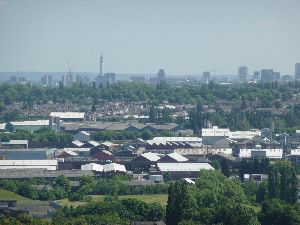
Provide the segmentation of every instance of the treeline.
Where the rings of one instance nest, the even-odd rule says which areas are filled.
[[[285,132],[285,131],[289,133],[293,132],[298,128],[300,128],[300,104],[296,104],[293,108],[289,109],[287,113],[281,114],[274,114],[269,111],[259,110],[254,110],[238,107],[233,108],[232,112],[226,112],[219,108],[216,108],[214,112],[209,113],[204,111],[202,105],[199,105],[194,109],[189,112],[189,127],[194,130],[195,133],[198,133],[205,124],[205,121],[210,121],[212,124],[217,126],[224,125],[228,126],[232,130],[248,130],[252,128],[260,129],[265,128],[271,128],[274,124],[274,131],[277,132]]]
[[[62,132],[59,132],[53,131],[47,128],[43,128],[32,132],[25,130],[16,130],[14,133],[0,132],[0,141],[5,142],[9,141],[10,140],[27,140],[31,142],[68,142],[73,141],[73,136],[70,134]]]
[[[71,207],[65,207],[57,212],[53,217],[52,221],[54,225],[69,225],[73,224],[88,225],[105,225],[110,224],[129,225],[131,221],[158,221],[163,219],[165,215],[165,211],[162,206],[156,203],[150,203],[148,204],[142,201],[134,199],[126,199],[120,200],[116,197],[107,197],[103,202],[89,203],[84,206],[79,206],[75,208]]]
[[[201,171],[200,176],[194,185],[188,185],[186,182],[178,181],[170,185],[168,199],[168,203],[166,209],[166,219],[167,225],[194,225],[198,224],[205,225],[213,224],[234,225],[257,225],[261,224],[266,225],[283,225],[281,224],[289,225],[300,224],[300,210],[299,205],[295,205],[296,199],[292,192],[292,184],[288,182],[279,182],[278,189],[279,193],[283,193],[283,190],[289,189],[285,196],[293,196],[293,201],[290,201],[290,197],[284,199],[279,196],[274,196],[269,193],[272,189],[272,178],[265,182],[259,183],[252,181],[241,183],[237,180],[227,178],[218,171]],[[290,164],[285,162],[281,162],[271,166],[271,168],[278,168],[288,170],[285,172],[290,172]],[[264,199],[261,197],[263,192]]]
[[[44,179],[31,179],[25,180],[19,181],[21,180],[0,179],[0,188],[10,191],[27,198],[35,200],[52,200],[61,199],[69,197],[71,190],[71,185],[68,179],[63,176],[58,176],[53,183],[48,181]],[[38,189],[38,185],[43,185],[42,190]]]
[[[9,105],[18,102],[23,102],[27,107],[32,107],[34,103],[39,104],[47,103],[48,101],[59,102],[63,103],[67,100],[82,100],[88,98],[93,98],[97,103],[97,100],[120,101],[150,101],[156,103],[167,101],[174,103],[209,104],[219,99],[232,101],[235,100],[240,101],[241,99],[250,100],[260,99],[266,106],[272,104],[274,100],[279,99],[287,100],[291,98],[293,94],[299,92],[300,83],[297,81],[293,82],[285,83],[245,84],[220,85],[212,82],[208,84],[184,85],[180,87],[172,86],[164,82],[156,85],[152,85],[126,82],[120,82],[104,87],[100,86],[77,83],[70,87],[63,87],[62,85],[53,88],[37,86],[14,84],[0,84],[0,110],[3,109],[3,105]]]
[[[14,225],[18,224],[23,225],[94,225],[129,225],[131,221],[157,221],[162,220],[165,216],[165,211],[163,207],[156,203],[146,203],[142,201],[134,199],[126,199],[120,200],[116,197],[106,197],[103,202],[91,202],[83,206],[73,207],[65,207],[56,211],[51,220],[46,220],[34,218],[26,214],[23,214],[15,217],[11,216],[5,216],[0,214],[0,223],[3,225]]]
[[[157,136],[163,136],[170,137],[176,135],[172,132],[164,131],[157,132],[153,132],[149,130],[145,130],[141,132],[137,131],[109,131],[103,130],[105,131],[101,131],[93,132],[92,135],[91,134],[93,140],[97,141],[101,141],[120,140],[133,140],[137,138],[141,138],[147,140]]]
[[[61,199],[68,198],[72,201],[88,200],[89,199],[88,195],[110,195],[114,196],[121,195],[131,195],[154,194],[166,194],[168,191],[169,184],[166,183],[141,186],[133,186],[128,184],[128,178],[125,176],[116,176],[111,179],[104,178],[96,179],[92,177],[83,176],[79,178],[79,187],[72,187],[69,180],[65,176],[60,176],[53,181],[53,182],[42,179],[34,179],[22,181],[14,180],[0,179],[0,188],[3,189],[14,192],[24,197],[29,198],[35,200],[57,200]],[[38,188],[42,184],[42,189]]]

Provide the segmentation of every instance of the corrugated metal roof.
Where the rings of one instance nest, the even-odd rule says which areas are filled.
[[[146,153],[141,154],[141,156],[151,161],[155,162],[159,160],[160,158],[157,154],[150,152]]]
[[[154,140],[152,141],[159,142],[163,141],[166,142],[202,142],[202,138],[196,137],[156,137],[152,139]]]
[[[126,170],[125,166],[120,164],[114,163],[109,163],[111,164],[106,164],[103,166],[104,170],[104,172],[126,172]]]
[[[81,170],[89,170],[93,171],[102,172],[104,168],[104,166],[99,164],[93,163],[88,163],[90,164],[81,165]]]
[[[81,112],[52,112],[51,111],[50,116],[54,117],[58,117],[62,119],[84,119],[85,113]]]
[[[28,145],[28,140],[11,140],[8,142],[2,142],[3,145]]]
[[[68,151],[79,152],[89,152],[90,150],[90,148],[83,148],[77,147],[79,148],[63,148],[64,151]]]
[[[84,143],[77,140],[76,140],[72,142],[73,144],[79,147],[83,146],[84,144]]]
[[[94,175],[93,171],[85,170],[87,171],[81,170],[52,170],[32,169],[8,169],[6,170],[0,170],[0,176],[1,178],[14,179],[35,178],[55,178],[62,175],[68,178],[71,178],[85,176],[94,176]]]
[[[4,130],[6,126],[6,123],[0,123],[0,130]]]
[[[3,166],[39,166],[43,165],[50,166],[57,166],[58,164],[57,160],[0,160],[0,167]]]
[[[70,150],[65,150],[63,151],[72,156],[78,156],[78,154],[77,153]]]
[[[37,120],[35,121],[23,121],[13,122],[9,122],[14,126],[49,126],[49,120]]]
[[[171,153],[167,155],[172,158],[178,162],[184,162],[189,160],[185,157],[175,152]]]
[[[89,132],[85,131],[81,131],[82,134],[89,136],[91,135]]]
[[[202,170],[200,169],[210,170],[214,170],[214,168],[208,163],[157,163],[157,166],[161,172],[169,172],[167,171],[174,172],[194,172]]]
[[[96,146],[100,145],[98,142],[94,141],[89,141],[88,143],[96,147]]]

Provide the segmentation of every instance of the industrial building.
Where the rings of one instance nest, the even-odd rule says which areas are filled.
[[[0,160],[0,170],[19,169],[23,170],[26,169],[38,169],[53,170],[57,170],[58,164],[57,160]],[[0,177],[3,178],[1,175]]]
[[[14,122],[10,122],[6,125],[6,129],[10,131],[10,132],[14,132],[17,130],[26,130],[31,132],[44,128],[48,128],[49,126],[49,120],[38,120],[34,121],[28,121]]]
[[[58,149],[54,148],[16,148],[14,149],[0,149],[0,156],[2,159],[9,160],[42,160],[51,159],[54,157],[55,151]]]

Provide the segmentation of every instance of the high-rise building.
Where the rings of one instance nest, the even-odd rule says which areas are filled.
[[[79,82],[86,84],[90,83],[90,77],[89,76],[81,75],[76,75],[76,81]]]
[[[25,77],[15,76],[13,76],[9,78],[9,82],[12,83],[20,83],[24,84],[28,83],[27,78]]]
[[[290,75],[283,75],[281,79],[281,80],[285,82],[292,81],[293,79],[294,78]]]
[[[281,80],[281,76],[280,72],[274,72],[274,80],[276,81],[280,81]]]
[[[246,66],[242,66],[238,68],[238,78],[240,82],[246,82],[247,80],[248,72],[248,68]]]
[[[253,81],[257,81],[260,80],[260,71],[254,71],[253,74]]]
[[[71,70],[66,74],[64,74],[62,78],[63,82],[63,85],[66,86],[70,86],[74,84],[75,82],[76,84],[76,77],[71,71]]]
[[[273,69],[262,69],[261,72],[261,82],[273,82],[275,79],[274,73]]]
[[[46,74],[42,76],[41,79],[41,84],[47,86],[52,87],[54,82],[53,79],[52,75],[51,75]]]
[[[41,78],[41,84],[43,85],[47,85],[47,75],[43,75]]]
[[[296,63],[295,66],[295,79],[300,80],[300,63]]]
[[[210,72],[206,72],[208,71],[204,72],[203,71],[202,82],[203,83],[209,83],[210,79],[211,79],[210,76]]]
[[[96,85],[100,86],[99,85],[106,87],[105,86],[115,83],[117,81],[115,80],[116,74],[114,73],[106,73],[102,76],[99,76],[97,77],[95,83],[96,81]]]
[[[158,82],[165,81],[166,79],[165,71],[162,69],[160,69],[157,74],[157,78]]]

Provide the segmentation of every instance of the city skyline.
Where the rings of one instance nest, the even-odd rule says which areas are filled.
[[[25,2],[16,0],[0,0],[0,71],[7,72],[23,71],[52,72],[67,71],[69,61],[73,71],[88,72],[99,72],[99,59],[101,52],[105,58],[105,71],[121,74],[155,74],[159,68],[164,68],[167,74],[177,75],[194,74],[200,74],[205,71],[209,71],[213,74],[237,74],[237,68],[246,64],[250,75],[254,71],[264,69],[272,69],[283,74],[294,74],[295,64],[300,61],[300,54],[298,50],[300,46],[300,29],[297,23],[300,19],[299,11],[300,2],[295,0],[275,2],[270,0],[258,1],[216,1],[212,3],[204,1],[190,1],[186,5],[179,1],[144,1],[130,0],[125,2],[116,0],[108,1],[92,1],[85,2],[80,0],[46,1],[29,0]]]

